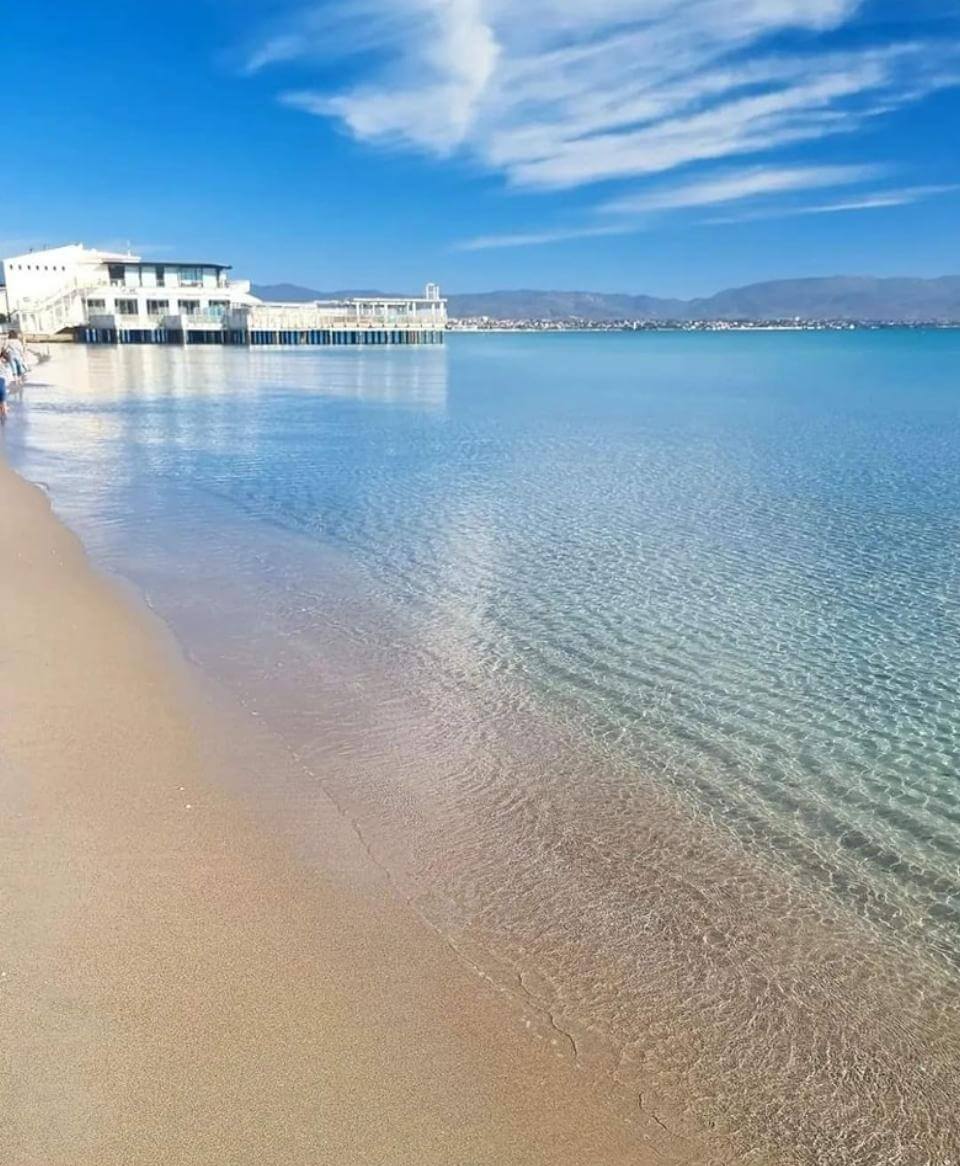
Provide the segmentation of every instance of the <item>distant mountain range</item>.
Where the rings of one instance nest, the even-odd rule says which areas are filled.
[[[447,297],[450,316],[457,318],[485,316],[495,319],[676,320],[726,320],[825,319],[927,321],[960,322],[960,275],[929,279],[838,276],[764,282],[722,291],[713,296],[686,300],[637,295],[574,291],[510,290],[458,294]],[[268,300],[295,301],[390,294],[369,289],[326,292],[284,283],[254,286],[253,294]]]

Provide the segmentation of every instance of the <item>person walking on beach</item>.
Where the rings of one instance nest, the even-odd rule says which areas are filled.
[[[18,330],[12,330],[8,335],[4,345],[4,349],[15,376],[22,383],[26,376],[27,368],[25,349]]]
[[[0,352],[0,425],[5,425],[7,417],[7,403],[8,389],[14,379],[13,369],[7,357],[7,351],[5,347]]]
[[[15,392],[22,399],[27,369],[25,350],[18,331],[11,331],[0,347],[0,374],[4,382],[0,398],[0,422],[5,422],[7,414],[7,401]]]

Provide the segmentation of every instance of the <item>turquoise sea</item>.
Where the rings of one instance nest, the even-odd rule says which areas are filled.
[[[136,584],[202,669],[264,721],[357,827],[375,862],[469,963],[531,1014],[536,1032],[635,1107],[651,1097],[676,1130],[715,1130],[748,1163],[960,1164],[960,331],[895,331],[838,333],[452,335],[443,349],[64,349],[37,372],[3,439],[15,466],[49,490],[56,511],[79,532],[96,563]]]

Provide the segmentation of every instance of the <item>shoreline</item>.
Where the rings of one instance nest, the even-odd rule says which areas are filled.
[[[688,1140],[675,1139],[648,1113],[631,1126],[556,1051],[534,1041],[491,986],[471,976],[449,948],[369,870],[345,822],[329,811],[324,819],[327,870],[304,862],[289,838],[216,773],[245,764],[252,788],[259,766],[284,764],[239,723],[226,727],[192,690],[151,618],[91,567],[78,540],[55,518],[44,495],[0,461],[0,538],[8,552],[0,593],[5,612],[0,645],[8,677],[0,713],[0,786],[5,822],[0,874],[5,940],[0,973],[4,1059],[0,1157],[21,1166],[103,1166],[161,1161],[284,1163],[641,1163],[703,1160]]]

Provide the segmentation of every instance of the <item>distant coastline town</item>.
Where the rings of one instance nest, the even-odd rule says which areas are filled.
[[[568,332],[787,330],[847,331],[856,329],[957,327],[960,323],[960,276],[922,277],[831,276],[776,280],[726,289],[708,296],[684,300],[643,294],[525,289],[447,293],[448,330],[462,332]],[[254,285],[254,292],[266,299],[309,300],[328,295],[354,295],[362,293],[325,293],[295,284]]]

